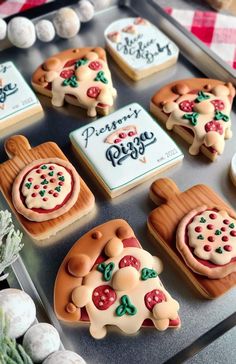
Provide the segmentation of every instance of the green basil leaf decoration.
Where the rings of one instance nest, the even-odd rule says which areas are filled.
[[[47,169],[47,167],[48,166],[45,165],[41,166],[41,169]]]
[[[185,119],[189,120],[192,125],[195,126],[197,125],[197,119],[199,115],[199,113],[195,112],[190,114],[185,114],[183,115],[183,119]]]
[[[204,236],[200,234],[200,235],[197,236],[197,239],[202,240],[204,240]]]
[[[206,219],[202,217],[200,219],[200,223],[205,223],[206,221]]]
[[[29,190],[32,185],[32,183],[28,183],[28,181],[25,185],[25,188],[26,186]]]
[[[59,180],[64,182],[65,180],[64,176],[60,176],[62,177],[59,177]]]
[[[39,193],[41,196],[42,197],[45,195],[46,191],[45,190],[41,190]]]
[[[97,74],[96,79],[95,77],[94,81],[99,81],[105,84],[109,83],[108,82],[108,81],[105,76],[104,71],[99,71]]]
[[[62,86],[69,86],[75,88],[79,86],[79,83],[78,83],[75,75],[71,76],[71,77],[66,79],[62,82]]]
[[[116,315],[120,317],[126,314],[129,315],[133,316],[134,315],[137,313],[137,309],[131,302],[128,296],[126,295],[125,295],[121,297],[121,303],[116,309]]]
[[[225,122],[229,121],[229,117],[227,115],[222,113],[221,111],[217,110],[216,109],[214,119],[217,120],[223,120]]]
[[[77,68],[86,64],[87,62],[88,64],[88,59],[84,58],[83,58],[79,60],[75,63],[75,67],[77,70]]]
[[[45,185],[49,183],[45,178],[41,183],[43,185]]]
[[[157,273],[155,270],[147,268],[143,268],[141,271],[141,280],[146,280],[148,279],[157,277],[158,274]]]
[[[112,276],[112,272],[115,266],[116,265],[112,262],[106,265],[105,263],[101,263],[97,266],[97,270],[103,274],[103,278],[105,281],[109,281],[110,280]]]
[[[199,91],[198,94],[198,96],[195,100],[195,102],[199,103],[210,98],[210,96],[206,94],[202,91]]]
[[[224,253],[223,252],[222,248],[220,247],[218,247],[215,251],[220,254]]]
[[[234,228],[235,227],[234,223],[230,223],[229,226],[230,228]]]
[[[54,189],[58,192],[61,192],[61,188],[62,187],[58,186]]]
[[[215,231],[215,235],[221,235],[222,234],[221,230],[216,229],[218,230]]]
[[[49,176],[53,177],[52,176],[54,175],[54,171],[50,171],[52,172],[49,172]]]

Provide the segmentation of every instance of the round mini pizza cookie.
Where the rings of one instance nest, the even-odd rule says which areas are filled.
[[[178,226],[176,238],[177,248],[184,259],[186,264],[195,272],[213,279],[223,278],[231,273],[236,271],[236,216],[232,211],[215,207],[210,209],[206,206],[201,206],[187,214],[182,220]]]
[[[73,207],[78,197],[80,189],[80,179],[74,167],[67,161],[57,158],[48,158],[34,161],[21,170],[13,183],[12,192],[12,201],[15,208],[18,212],[29,220],[39,222],[46,221],[61,216]]]

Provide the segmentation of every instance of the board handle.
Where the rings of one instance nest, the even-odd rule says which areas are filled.
[[[4,145],[5,149],[6,152],[9,158],[10,159],[11,159],[16,156],[19,156],[25,154],[25,152],[31,149],[31,147],[29,143],[27,138],[22,135],[15,135],[6,140]]]
[[[174,197],[173,196],[177,195],[181,192],[173,180],[166,178],[161,178],[152,183],[151,187],[150,188],[150,197],[155,204],[159,205],[172,199]]]

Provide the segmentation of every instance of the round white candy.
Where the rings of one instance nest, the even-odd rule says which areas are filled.
[[[23,346],[28,355],[30,356],[34,363],[39,363],[46,359],[48,356],[58,350],[60,346],[60,338],[58,333],[56,329],[51,325],[47,323],[39,323],[29,328],[29,329],[25,334],[23,340]]]
[[[30,296],[23,291],[16,289],[12,289],[11,288],[0,291],[0,307],[6,315],[9,322],[9,336],[12,338],[17,338],[21,336],[25,333],[35,320],[36,314],[36,310],[35,305],[33,301]]]
[[[48,42],[52,41],[55,36],[55,30],[53,25],[51,21],[44,19],[42,20],[40,20],[35,26],[36,34],[38,39],[43,42]]]
[[[31,47],[34,43],[36,39],[36,36],[34,24],[28,19],[24,17],[16,17],[12,19],[11,19],[8,25],[7,34],[8,34],[8,38],[13,45],[20,48],[27,48]]]
[[[57,351],[48,357],[43,363],[44,364],[85,364],[85,362],[83,358],[77,354],[71,351]]]
[[[78,4],[78,12],[79,18],[81,22],[87,22],[91,20],[93,18],[94,14],[94,6],[89,2],[91,1],[85,0],[80,0]]]
[[[231,161],[230,171],[231,179],[234,185],[236,186],[236,153],[235,153]]]
[[[95,8],[95,10],[99,10],[104,9],[110,6],[111,2],[111,0],[91,0],[91,1],[93,4]]]
[[[6,37],[7,27],[7,23],[5,22],[6,21],[0,18],[0,40],[2,40]]]
[[[80,28],[80,21],[77,15],[73,9],[66,7],[62,8],[58,11],[53,19],[53,23],[55,27],[57,35],[61,37],[66,39],[74,37],[78,32]]]

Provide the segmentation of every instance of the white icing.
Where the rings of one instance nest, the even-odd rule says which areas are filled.
[[[236,255],[236,236],[229,235],[231,234],[229,233],[236,230],[236,221],[229,216],[226,211],[214,212],[216,211],[208,211],[208,210],[199,215],[195,216],[193,220],[188,227],[188,231],[189,243],[190,247],[194,248],[194,254],[201,259],[206,260],[218,265],[223,265],[229,263]],[[211,251],[206,251],[203,247],[207,245],[211,247]],[[223,247],[231,245],[231,251],[226,251]],[[195,229],[197,227],[202,227],[202,232],[196,232]],[[208,216],[211,214],[215,214],[217,218],[212,219]],[[224,242],[221,238],[226,236],[229,240]],[[213,229],[209,229],[206,227],[210,224],[213,225]],[[200,222],[201,217],[205,219],[206,223]],[[225,224],[223,221],[226,219],[229,220],[229,224]],[[209,237],[214,237],[214,242],[208,240]],[[218,235],[214,233],[218,230],[219,230],[222,232]],[[198,235],[202,235],[204,239],[198,239]],[[221,247],[222,254],[216,251]],[[234,228],[229,227],[232,222],[235,226]],[[221,231],[222,226],[227,230],[225,231]]]
[[[231,161],[231,167],[230,169],[232,182],[233,182],[235,186],[236,184],[236,153],[235,153]]]
[[[109,190],[116,190],[135,181],[140,181],[145,177],[161,168],[166,167],[175,161],[183,159],[183,155],[175,143],[152,118],[139,104],[133,103],[125,107],[106,117],[100,119],[76,130],[69,135],[73,144],[83,155],[90,165],[101,178]],[[120,157],[115,159],[115,168],[111,162],[106,157],[106,153],[109,147],[111,151],[115,150],[118,145],[121,150],[121,144],[127,148],[135,140],[136,160],[129,155],[119,166],[118,161],[121,157],[125,157],[124,153],[120,152]],[[113,135],[118,129],[124,130],[123,128],[131,125],[137,128],[137,134],[131,137],[127,136],[122,143],[115,144],[110,144],[109,135]],[[152,138],[141,143],[140,136],[143,136],[146,131],[149,136],[153,133]],[[103,131],[98,135],[99,131]]]
[[[152,24],[148,22],[147,24],[135,24],[135,33],[122,32],[122,29],[134,24],[134,23],[137,18],[124,18],[114,22],[107,27],[104,34],[108,46],[124,60],[131,69],[144,70],[154,66],[160,65],[178,56],[178,48],[171,40]],[[107,35],[113,32],[121,32],[121,41],[115,44]],[[168,45],[162,52],[158,51],[158,46],[161,48]]]
[[[6,62],[0,64],[0,122],[1,124],[8,120],[8,118],[19,115],[20,113],[25,112],[26,109],[30,110],[30,109],[35,107],[35,105],[41,105],[33,92],[25,81],[20,73],[12,62]],[[11,90],[6,90],[7,88],[11,88]]]
[[[26,175],[23,181],[21,190],[22,194],[26,197],[25,202],[26,206],[31,209],[34,208],[53,209],[58,205],[62,204],[64,200],[68,194],[71,190],[72,183],[72,179],[70,173],[63,167],[52,163],[44,165],[47,166],[47,169],[41,169],[42,165],[37,168],[35,168]],[[45,191],[45,194],[42,196],[40,195],[40,191]],[[42,184],[44,180],[48,182],[47,184]],[[51,170],[48,168],[53,166],[54,170]],[[60,179],[63,175],[64,179],[62,182]],[[41,187],[36,189],[34,188],[36,185]],[[53,171],[53,176],[48,175]],[[58,173],[62,173],[62,176],[57,175]],[[38,170],[42,171],[39,173],[35,172]],[[45,179],[41,175],[46,175]],[[36,194],[36,197],[32,196],[32,194]],[[56,188],[61,189],[57,192]],[[61,182],[63,185],[59,186]],[[47,188],[43,189],[45,185]],[[54,193],[50,193],[51,190]],[[57,196],[54,195],[56,192]]]

